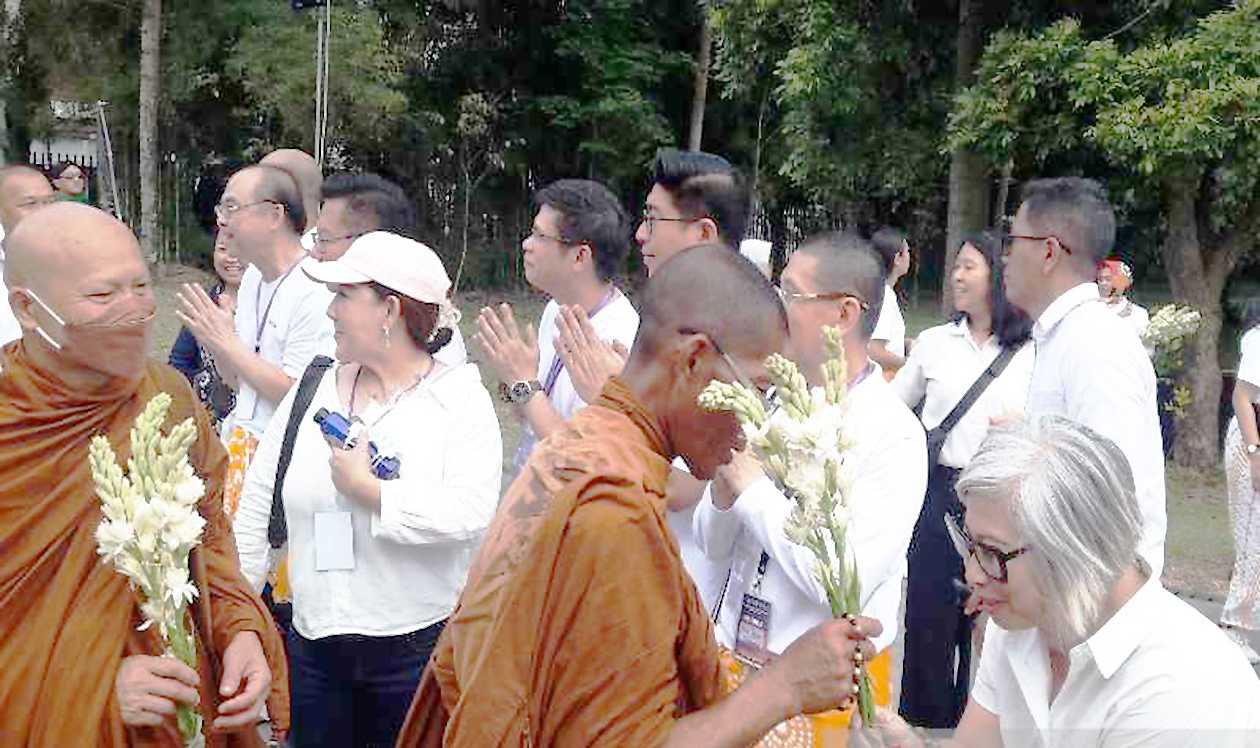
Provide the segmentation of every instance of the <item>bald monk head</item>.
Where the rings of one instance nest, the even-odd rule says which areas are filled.
[[[285,148],[273,151],[260,160],[259,164],[278,168],[288,172],[298,185],[302,198],[306,221],[305,229],[309,230],[315,226],[318,218],[323,178],[315,158],[301,150]]]
[[[19,222],[27,215],[55,201],[56,194],[48,180],[39,170],[23,165],[0,167],[0,224],[6,235],[12,232]]]
[[[621,377],[662,426],[673,451],[684,459],[695,476],[706,480],[742,446],[741,431],[733,415],[704,412],[697,403],[698,395],[714,379],[729,382],[742,381],[764,391],[770,380],[763,362],[771,353],[783,351],[788,333],[787,317],[775,289],[752,263],[722,244],[697,246],[683,251],[663,263],[652,276],[645,289],[637,337]]]
[[[139,380],[148,351],[148,332],[155,307],[148,271],[135,236],[127,226],[103,211],[81,204],[63,201],[28,215],[6,239],[5,281],[9,289],[9,302],[23,330],[23,345],[30,360],[82,392],[93,392],[119,379]]]

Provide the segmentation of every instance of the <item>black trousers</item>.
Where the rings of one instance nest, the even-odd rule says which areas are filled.
[[[972,620],[963,613],[962,596],[954,582],[963,578],[963,562],[950,540],[944,521],[946,511],[961,519],[962,509],[954,487],[959,471],[934,465],[930,471],[926,497],[909,545],[903,670],[899,713],[912,725],[929,728],[956,728],[966,703],[969,690]]]

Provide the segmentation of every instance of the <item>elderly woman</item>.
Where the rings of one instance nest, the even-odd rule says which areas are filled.
[[[1117,259],[1109,259],[1100,263],[1097,276],[1097,283],[1101,297],[1117,315],[1131,324],[1140,337],[1144,334],[1150,322],[1149,311],[1130,300],[1127,295],[1133,284],[1133,272],[1129,265]]]
[[[301,267],[311,278],[329,285],[336,295],[327,312],[334,322],[337,364],[321,373],[307,412],[299,417],[281,493],[282,506],[273,508],[273,494],[290,417],[301,383],[289,392],[271,420],[248,474],[234,527],[244,574],[258,588],[262,587],[277,526],[272,511],[282,514],[287,527],[293,615],[289,638],[293,741],[298,746],[392,746],[430,654],[464,584],[473,553],[495,510],[501,481],[502,443],[495,410],[475,364],[445,366],[432,355],[448,342],[457,316],[446,297],[450,282],[438,257],[427,246],[394,234],[373,231],[357,239],[340,259],[323,263],[308,259]],[[315,417],[330,424],[336,415],[352,422],[347,443],[324,435]]]
[[[972,697],[950,744],[961,746],[1255,746],[1260,740],[1260,682],[1239,651],[1214,624],[1189,605],[1165,590],[1136,552],[1142,524],[1130,469],[1119,447],[1087,428],[1052,415],[1032,424],[1017,423],[993,430],[960,478],[957,488],[967,509],[964,528],[950,520],[950,531],[965,559],[970,608],[991,613]],[[923,745],[899,718],[886,712],[879,716],[884,737],[903,746]]]

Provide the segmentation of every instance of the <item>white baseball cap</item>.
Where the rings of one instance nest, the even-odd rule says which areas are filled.
[[[347,251],[339,259],[323,262],[310,257],[302,262],[301,269],[314,281],[327,284],[355,284],[376,282],[400,294],[418,301],[445,306],[451,282],[440,259],[432,249],[422,243],[390,232],[373,231],[355,239]]]

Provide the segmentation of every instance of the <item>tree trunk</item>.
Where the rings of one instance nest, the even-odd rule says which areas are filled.
[[[1197,467],[1214,467],[1219,459],[1218,428],[1218,409],[1221,390],[1221,369],[1219,363],[1219,340],[1223,320],[1221,298],[1227,277],[1236,264],[1236,259],[1221,249],[1213,250],[1213,256],[1206,259],[1199,232],[1196,201],[1200,190],[1199,176],[1190,175],[1166,179],[1163,186],[1163,200],[1167,223],[1167,234],[1161,247],[1161,253],[1175,303],[1192,305],[1202,314],[1202,324],[1199,331],[1186,345],[1178,384],[1188,388],[1192,398],[1183,417],[1178,421],[1174,457],[1178,464]]]
[[[689,151],[697,151],[701,149],[703,126],[711,61],[712,39],[713,32],[706,3],[700,3],[701,23],[699,47],[693,87],[693,97],[688,144]]]
[[[947,315],[953,311],[952,284],[950,280],[950,273],[961,237],[965,232],[983,229],[988,221],[988,192],[987,171],[984,161],[975,152],[956,150],[951,154],[946,245],[942,279],[942,308]],[[956,89],[960,90],[972,83],[983,46],[983,12],[984,0],[960,0],[956,68]]]
[[[140,239],[142,250],[148,261],[155,262],[158,252],[158,132],[157,127],[161,85],[162,0],[144,0],[142,18],[138,133],[141,201],[141,224]]]
[[[10,65],[6,64],[0,72],[0,164],[18,160],[10,152],[13,146],[10,135],[8,120],[7,99],[12,80],[13,72]],[[7,50],[12,42],[13,31],[17,23],[21,7],[21,0],[5,0],[2,19],[0,17],[0,46]]]
[[[759,106],[754,153],[753,154],[751,182],[749,193],[749,207],[748,214],[750,219],[756,217],[758,207],[761,203],[759,191],[760,185],[761,158],[763,149],[764,125],[769,103],[770,92],[767,92],[763,97]]]

